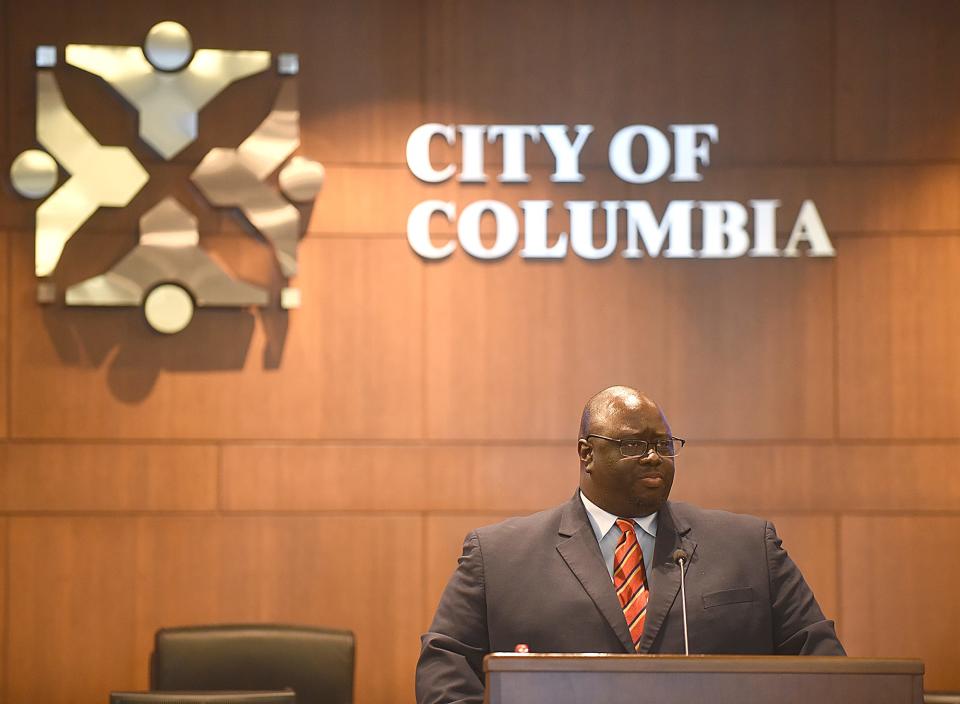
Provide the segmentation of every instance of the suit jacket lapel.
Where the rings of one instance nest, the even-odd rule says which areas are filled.
[[[578,492],[571,501],[564,507],[559,530],[560,539],[557,546],[557,550],[616,634],[627,652],[634,652],[633,645],[621,606],[614,591],[612,581],[605,565],[599,546]]]
[[[671,559],[672,553],[678,548],[685,550],[691,559],[696,548],[696,543],[687,537],[690,527],[682,517],[676,515],[673,505],[667,501],[659,512],[653,564],[648,580],[648,585],[650,592],[644,629],[640,644],[640,653],[649,653],[652,646],[677,596],[680,586],[680,569]]]

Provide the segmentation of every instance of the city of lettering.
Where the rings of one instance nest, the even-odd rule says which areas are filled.
[[[412,250],[425,259],[444,259],[459,247],[475,258],[489,260],[508,256],[522,242],[519,256],[530,259],[563,259],[569,251],[590,261],[609,257],[619,250],[620,256],[630,259],[645,257],[700,258],[835,256],[835,252],[813,200],[803,200],[783,249],[777,247],[777,215],[781,202],[776,199],[753,199],[744,204],[733,200],[671,200],[659,215],[647,200],[564,200],[568,228],[551,238],[548,233],[548,217],[555,204],[552,200],[520,200],[514,206],[498,200],[482,199],[467,204],[459,213],[453,201],[427,200],[415,205],[407,220],[407,238]],[[522,184],[532,181],[526,167],[526,147],[531,143],[545,142],[552,156],[554,169],[548,180],[558,184],[584,183],[579,156],[594,130],[592,125],[448,125],[428,122],[414,129],[405,144],[408,169],[424,183],[441,183],[455,178],[459,183],[486,183],[489,178],[484,166],[485,145],[500,143],[503,156],[495,178],[499,183]],[[621,180],[630,184],[649,184],[666,176],[671,183],[703,181],[702,168],[710,165],[710,147],[719,141],[719,129],[713,124],[670,124],[668,134],[651,125],[631,125],[618,130],[608,142],[609,169]],[[434,141],[447,143],[447,153],[460,151],[459,165],[431,161],[431,145]],[[436,217],[456,224],[456,239],[431,233],[430,225]],[[480,219],[493,217],[494,237],[482,238]],[[637,165],[634,158],[635,144],[646,149],[645,163]],[[695,238],[694,224],[700,222],[700,238]],[[595,237],[594,222],[605,223]]]

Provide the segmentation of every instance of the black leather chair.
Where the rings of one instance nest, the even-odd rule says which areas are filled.
[[[192,690],[276,690],[290,687],[296,694],[297,704],[353,704],[353,690],[355,639],[351,631],[267,624],[195,626],[162,629],[157,632],[150,664],[150,688],[159,691]]]

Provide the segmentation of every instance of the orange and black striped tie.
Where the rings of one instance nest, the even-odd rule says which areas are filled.
[[[616,522],[622,531],[622,535],[615,548],[613,577],[615,590],[622,607],[635,649],[638,653],[643,632],[649,595],[642,551],[636,536],[633,522],[620,518]]]

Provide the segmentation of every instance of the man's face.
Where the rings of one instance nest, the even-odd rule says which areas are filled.
[[[644,401],[634,407],[623,407],[594,423],[590,432],[617,439],[647,440],[651,447],[645,455],[637,457],[623,457],[617,443],[594,437],[579,442],[579,452],[582,464],[581,477],[581,488],[589,500],[609,512],[622,517],[636,517],[648,515],[659,510],[668,497],[673,483],[676,458],[662,457],[651,448],[656,442],[671,436],[670,428],[660,411],[654,404]]]

